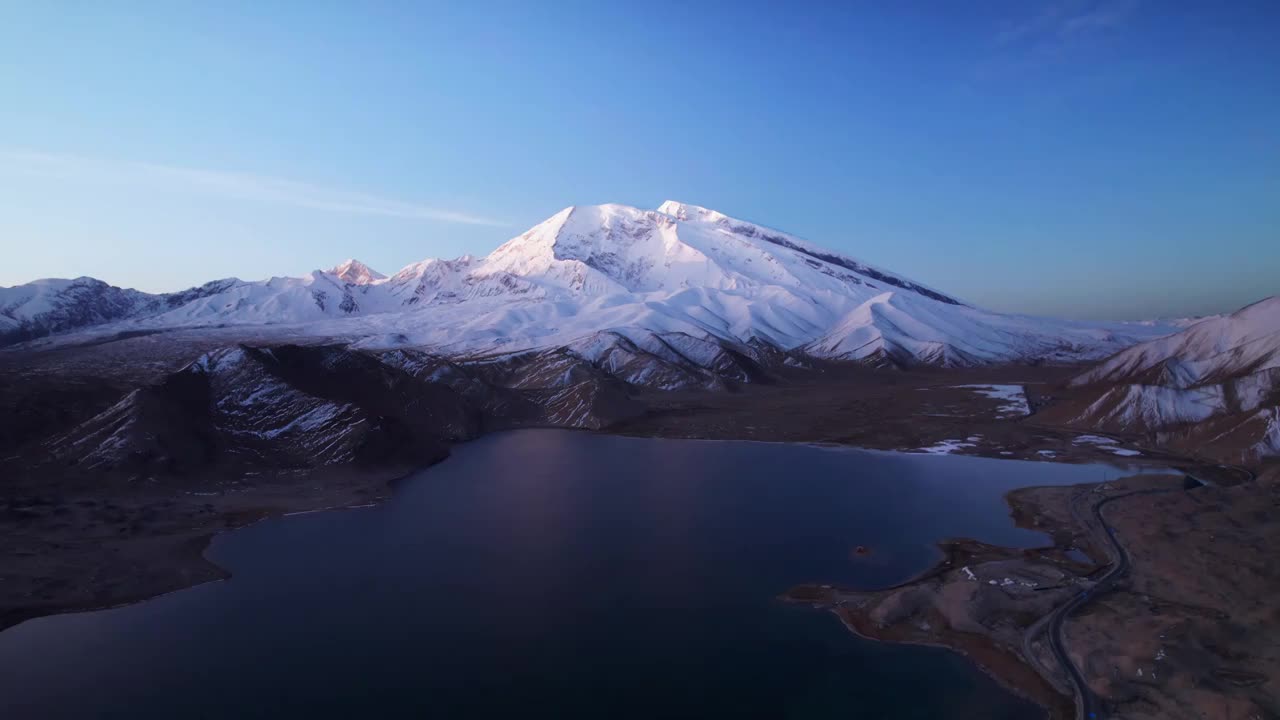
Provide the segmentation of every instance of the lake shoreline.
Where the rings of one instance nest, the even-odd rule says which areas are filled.
[[[101,662],[115,641],[113,628],[139,628],[139,644],[148,636],[165,639],[167,626],[177,620],[212,629],[230,621],[231,627],[262,622],[263,615],[242,603],[261,597],[274,597],[277,591],[296,617],[313,617],[311,607],[327,607],[339,613],[320,622],[343,633],[342,613],[357,610],[363,590],[349,595],[323,592],[325,587],[346,587],[352,576],[348,570],[369,564],[361,558],[369,539],[390,538],[396,547],[407,540],[406,531],[425,537],[448,554],[469,559],[430,565],[438,569],[424,575],[404,566],[404,558],[382,552],[368,558],[380,557],[398,583],[389,587],[399,597],[408,598],[420,581],[438,572],[452,572],[454,578],[507,578],[507,582],[519,581],[521,570],[512,575],[497,556],[487,570],[476,568],[467,545],[439,541],[453,536],[447,528],[474,526],[482,536],[492,535],[484,529],[498,517],[504,518],[502,525],[517,528],[516,533],[534,532],[534,537],[546,536],[537,530],[552,507],[576,508],[574,515],[563,516],[559,526],[594,533],[587,528],[608,527],[607,533],[624,539],[634,547],[654,548],[657,553],[684,552],[677,548],[689,548],[691,564],[639,562],[638,568],[663,566],[706,578],[698,564],[717,561],[719,554],[699,554],[707,541],[713,541],[721,554],[727,547],[753,547],[726,577],[738,578],[748,584],[732,586],[764,623],[759,627],[800,628],[799,636],[789,629],[774,638],[791,638],[780,643],[738,632],[728,634],[741,638],[731,642],[737,648],[781,660],[762,660],[764,668],[787,661],[789,649],[779,656],[778,649],[792,647],[802,637],[817,649],[835,641],[845,659],[831,663],[814,656],[815,668],[829,667],[837,682],[849,672],[860,678],[866,675],[857,669],[870,658],[885,657],[902,666],[900,674],[916,667],[936,679],[938,688],[963,689],[1013,713],[1009,717],[1025,718],[1038,716],[1032,706],[978,674],[969,663],[952,660],[944,653],[904,654],[878,650],[829,635],[833,629],[821,617],[808,619],[771,601],[775,594],[811,572],[796,572],[797,561],[811,569],[832,568],[878,584],[882,578],[891,582],[917,572],[933,562],[929,548],[917,540],[944,536],[930,524],[908,523],[913,529],[894,530],[896,523],[883,524],[878,517],[908,518],[912,507],[928,513],[941,509],[956,520],[945,525],[953,529],[968,528],[990,539],[1004,539],[1021,544],[1028,540],[1002,530],[1004,515],[992,501],[1028,472],[1039,475],[1038,467],[973,458],[955,460],[880,453],[846,455],[803,445],[779,445],[768,447],[755,443],[674,443],[652,442],[585,432],[567,433],[557,430],[522,431],[455,448],[455,464],[446,464],[448,471],[409,472],[410,480],[380,494],[395,501],[365,512],[333,513],[324,510],[333,507],[333,496],[311,497],[304,512],[320,511],[295,521],[262,523],[263,518],[287,518],[293,505],[274,505],[271,513],[242,514],[235,528],[247,530],[244,534],[222,536],[229,528],[194,539],[190,545],[169,556],[171,562],[195,563],[213,569],[197,580],[204,583],[197,592],[175,593],[152,605],[122,603],[98,606],[119,611],[35,624],[17,631],[5,651],[11,654],[21,648],[39,646],[51,648],[27,673],[40,680],[36,688],[56,680],[59,667],[69,667],[50,660],[64,653],[53,640],[81,629],[96,629],[86,636],[87,663]],[[692,503],[684,507],[697,510],[670,525],[640,522],[640,535],[622,525],[601,519],[613,517],[612,512],[659,512],[649,519],[666,517],[665,502],[672,498],[684,498]],[[743,498],[756,498],[729,525],[740,540],[731,540],[709,519],[721,517],[725,494],[737,487]],[[626,487],[624,497],[635,497],[651,504],[648,511],[630,501],[588,512],[581,499],[599,495],[593,488]],[[685,470],[675,475],[653,475],[651,484],[642,482],[653,471],[637,458],[664,458]],[[199,647],[210,640],[216,648],[223,637],[232,637],[219,631],[192,634],[192,648],[181,652],[200,654]],[[700,601],[691,604],[719,617],[738,617],[741,605],[736,601],[718,609]],[[624,597],[644,597],[647,590],[635,595],[635,584],[652,587],[656,578],[625,573],[634,589]],[[955,504],[940,499],[958,495],[982,498],[964,506],[973,510],[954,514]],[[642,622],[657,622],[677,633],[682,621],[657,614]],[[350,491],[346,507],[369,506],[369,495]],[[533,525],[516,519],[525,512],[515,508],[540,508],[541,500],[556,498],[555,504],[525,516]],[[1061,482],[1081,474],[1059,465],[1049,482]],[[481,511],[466,498],[487,498],[485,506],[501,510],[498,516]],[[792,479],[775,471],[783,467],[808,468],[807,472]],[[574,467],[571,493],[556,480]],[[625,476],[596,476],[613,466],[627,468]],[[496,487],[525,488],[530,495],[495,492]],[[802,544],[777,554],[769,548],[784,548],[787,537]],[[523,471],[534,458],[544,458],[537,471]],[[578,574],[579,581],[595,577],[612,583],[608,575]],[[354,555],[333,551],[340,547],[365,548]],[[360,587],[378,588],[378,580],[363,578]],[[573,563],[579,573],[599,563]],[[308,599],[289,600],[290,592],[305,592]],[[365,528],[353,535],[338,532],[339,528]],[[69,706],[80,701],[71,700],[65,705],[53,699],[48,707]],[[422,544],[411,557],[427,558]],[[757,626],[733,621],[728,627],[748,628]],[[235,583],[213,583],[217,579],[224,579],[231,573]],[[537,593],[538,582],[521,584]],[[655,589],[656,597],[669,598],[668,592]],[[834,546],[832,529],[842,529]],[[644,640],[637,638],[636,650],[646,647]],[[486,478],[509,478],[495,485]],[[434,590],[420,597],[443,597]],[[427,529],[427,537],[412,528],[420,526]],[[448,581],[444,587],[458,587],[456,579]],[[656,538],[643,528],[658,528]],[[100,644],[87,638],[100,638],[109,642]],[[539,573],[539,577],[555,577],[555,573]],[[443,603],[453,603],[446,591]],[[554,557],[537,551],[535,557]],[[617,482],[606,481],[606,477],[618,477]],[[600,465],[595,465],[590,458],[599,458]],[[723,580],[708,581],[711,587]],[[812,481],[794,481],[812,476]],[[755,562],[748,558],[760,552]],[[866,482],[849,482],[861,477]],[[703,649],[717,646],[698,644]],[[21,692],[17,697],[34,697]],[[426,607],[414,601],[412,607]],[[781,490],[785,497],[774,497]],[[696,581],[688,588],[700,587]]]
[[[110,537],[110,529],[85,522],[97,532],[77,533],[81,528],[65,526],[49,530],[39,527],[24,527],[20,541],[52,548],[45,558],[30,552],[18,558],[29,562],[21,569],[41,576],[55,591],[46,593],[35,602],[13,599],[31,592],[6,582],[6,602],[0,608],[0,633],[28,620],[55,615],[112,609],[131,605],[208,583],[230,579],[233,573],[209,559],[205,553],[216,537],[270,519],[304,513],[367,507],[389,498],[395,483],[442,462],[447,456],[425,466],[371,469],[329,468],[315,474],[321,477],[314,492],[296,493],[296,479],[292,474],[260,480],[254,490],[243,492],[186,492],[176,498],[151,493],[104,493],[75,493],[68,505],[95,503],[85,513],[116,513],[131,531],[127,537]],[[84,575],[101,573],[104,564],[117,574],[104,587],[85,592]],[[178,516],[190,524],[177,530],[163,520],[132,520],[153,517],[161,511]]]
[[[949,574],[970,572],[969,567],[984,562],[1008,561],[1035,554],[1059,553],[1066,549],[1054,543],[1055,536],[1060,536],[1064,528],[1035,525],[1019,520],[1030,515],[1019,499],[1041,488],[1029,487],[1005,492],[1004,499],[1011,511],[1011,522],[1018,526],[1046,533],[1050,544],[1029,549],[994,546],[968,538],[954,538],[937,543],[942,555],[936,563],[906,581],[886,587],[857,591],[830,585],[803,584],[790,589],[779,598],[788,603],[809,606],[832,613],[848,631],[859,637],[875,642],[943,648],[962,656],[1009,691],[1034,703],[1045,711],[1049,720],[1067,720],[1074,717],[1074,702],[1018,653],[1000,645],[991,637],[975,632],[961,632],[949,626],[947,617],[933,608],[917,610],[907,618],[875,618],[874,605],[896,594],[910,593],[914,588],[929,586]]]
[[[1071,700],[1052,687],[1053,682],[1038,675],[1034,664],[1004,643],[961,632],[942,632],[942,622],[924,628],[924,632],[902,631],[877,621],[857,607],[847,607],[849,597],[883,595],[933,582],[945,582],[946,574],[957,574],[957,566],[1026,560],[1056,565],[1086,577],[1101,566],[1084,567],[1068,553],[1083,551],[1091,558],[1107,557],[1080,529],[1068,527],[1066,495],[1097,483],[1057,484],[1044,487],[1017,487],[1025,472],[1029,481],[1062,482],[1063,474],[1047,475],[1031,466],[1013,464],[1021,469],[1007,473],[996,470],[994,477],[1003,477],[999,496],[1011,512],[1007,525],[1049,535],[1050,545],[995,546],[969,539],[941,541],[942,557],[926,565],[912,565],[923,569],[908,578],[887,584],[871,583],[872,591],[850,591],[823,585],[816,596],[792,589],[782,599],[829,609],[855,635],[880,642],[942,647],[955,651],[1006,689],[1046,710],[1053,717],[1062,717]],[[124,607],[195,586],[231,578],[231,570],[210,559],[208,551],[215,537],[268,519],[334,510],[375,507],[399,492],[398,484],[438,463],[425,466],[372,469],[352,473],[351,468],[333,469],[322,478],[308,476],[300,483],[297,475],[253,479],[253,491],[215,495],[203,491],[183,493],[189,504],[205,506],[200,524],[188,526],[183,532],[148,536],[145,530],[170,528],[174,525],[139,525],[139,536],[117,541],[112,550],[147,551],[139,573],[116,580],[112,602],[70,602],[3,615],[4,629],[40,616]],[[844,445],[711,439],[711,444],[804,446],[813,451],[867,452],[873,456],[910,454]],[[850,545],[853,562],[878,563],[882,548],[876,546],[873,532],[870,545]],[[613,437],[615,443],[633,435],[582,430],[571,435]],[[994,470],[970,470],[967,477],[977,480]],[[933,461],[913,464],[934,476]],[[316,491],[302,496],[295,492],[301,484]],[[1120,467],[1132,464],[1103,456],[1095,460],[1108,460]],[[609,451],[627,457],[626,443]],[[885,487],[891,497],[895,486],[891,479]],[[995,538],[1025,542],[1000,533]],[[527,440],[539,447],[548,440]],[[985,455],[986,461],[1007,457]],[[69,572],[78,568],[71,564],[62,567]],[[1045,463],[1046,468],[1069,463]],[[155,497],[142,498],[142,507]]]
[[[1065,670],[1051,651],[1043,619],[1083,591],[1088,593],[1113,566],[1104,528],[1080,524],[1093,508],[1112,499],[1192,491],[1197,484],[1187,476],[1151,474],[1128,477],[1107,483],[1019,488],[1004,495],[1016,526],[1047,533],[1050,545],[1027,549],[991,546],[964,538],[939,542],[944,557],[916,578],[890,587],[871,590],[851,590],[830,585],[800,584],[782,595],[781,600],[832,612],[854,635],[878,642],[944,647],[964,656],[1008,689],[1038,704],[1053,720],[1075,718],[1075,702]],[[1072,657],[1106,656],[1116,637],[1084,633],[1071,648]],[[1150,525],[1150,519],[1138,519],[1131,526]],[[1013,597],[993,601],[999,592]],[[1038,586],[1033,577],[1053,583]],[[1141,503],[1128,503],[1130,514]],[[1080,552],[1091,560],[1088,564],[1079,559]],[[1210,492],[1222,492],[1223,488],[1209,487]]]
[[[8,609],[0,614],[0,631],[38,617],[125,607],[196,586],[232,578],[232,572],[210,559],[206,553],[215,537],[269,519],[307,513],[375,506],[390,498],[399,483],[446,460],[448,454],[424,466],[384,468],[328,468],[306,476],[306,483],[317,492],[297,494],[297,473],[254,478],[253,492],[215,494],[187,492],[189,504],[215,507],[191,530],[171,535],[147,536],[144,524],[141,535],[121,542],[132,543],[135,555],[139,545],[145,545],[146,571],[127,571],[112,584],[113,593],[107,598],[53,599],[38,605]],[[1008,652],[995,643],[956,633],[913,637],[883,630],[869,620],[834,604],[826,606],[851,633],[880,642],[942,647],[955,651],[1006,689],[1044,709],[1052,718],[1069,717],[1062,708],[1071,708],[1070,697],[1059,693],[1018,654]],[[636,432],[605,430],[577,430],[582,434],[641,439],[670,439],[712,442],[805,446],[815,450],[885,454],[911,453],[911,449],[864,447],[822,440],[805,441],[677,435],[669,432]],[[1101,462],[1119,466],[1133,465],[1134,460],[1114,457],[1089,444],[1075,448],[1078,452],[1045,457],[1032,447],[1015,458],[995,448],[976,447],[957,454],[995,459],[1037,460],[1051,464]],[[873,592],[882,593],[919,584],[946,571],[956,556],[943,544],[943,557],[911,578]],[[1015,494],[1035,489],[1035,477],[1028,477],[1029,486],[1006,493],[1003,498],[1012,511],[1012,525],[1054,534],[1055,529],[1026,524]],[[1145,465],[1175,464],[1177,459],[1167,457],[1134,459]],[[788,593],[783,597],[792,603],[810,601]],[[494,434],[482,433],[474,441]]]
[[[41,615],[111,607],[223,577],[185,543],[204,548],[217,533],[241,527],[263,518],[302,511],[376,503],[392,492],[395,482],[445,459],[450,445],[443,442],[422,462],[284,469],[271,467],[271,457],[191,474],[149,476],[122,471],[102,473],[45,465],[35,466],[14,479],[0,513],[0,527],[13,541],[0,594],[0,630]],[[900,452],[937,451],[938,444],[953,443],[952,454],[1058,463],[1184,463],[1182,458],[1144,449],[1142,458],[1119,457],[1112,448],[1076,442],[1079,432],[1033,426],[1022,418],[1000,418],[996,401],[962,388],[966,382],[1008,382],[1012,367],[942,372],[862,373],[774,385],[749,385],[735,392],[640,392],[644,414],[584,432],[626,437],[801,444],[831,449]],[[1018,368],[1016,379],[1023,381],[1032,409],[1070,368]],[[512,428],[502,427],[451,443],[453,447]],[[929,413],[940,408],[957,414],[937,418]]]
[[[157,495],[154,488],[140,489],[131,484],[70,491],[67,504],[98,503],[111,509],[122,507],[125,515],[151,517],[160,513],[181,515],[192,524],[174,533],[161,522],[129,520],[128,538],[77,536],[73,525],[42,533],[41,528],[26,528],[28,538],[59,558],[58,571],[46,577],[55,590],[37,602],[16,600],[15,594],[35,592],[7,584],[5,601],[0,603],[0,632],[24,621],[50,615],[108,609],[142,602],[157,596],[230,577],[230,573],[206,558],[204,552],[217,535],[249,526],[262,520],[297,513],[379,504],[388,498],[399,482],[449,459],[448,454],[424,465],[363,468],[351,467],[323,468],[305,473],[314,491],[297,493],[298,472],[255,473],[252,490],[209,493],[188,491],[175,500],[171,495]],[[548,428],[560,431],[623,437],[719,442],[737,442],[811,446],[823,450],[911,453],[912,448],[865,447],[819,440],[803,441],[680,435],[672,433]],[[64,571],[98,566],[86,556],[100,554],[100,542],[110,546],[113,556],[135,556],[111,582],[109,592],[85,596],[79,583],[84,578],[70,576]],[[1119,464],[1122,460],[1083,446],[1077,455],[1052,458],[1052,462],[1106,462]],[[992,459],[1049,460],[1031,453],[1024,457],[1012,457],[978,448],[964,454]],[[494,434],[484,433],[453,446],[460,446]],[[197,477],[189,483],[199,488],[208,484]],[[141,562],[148,566],[145,572],[136,569]]]
[[[1073,716],[1074,705],[1069,697],[1056,692],[1046,692],[1043,683],[1027,682],[1022,680],[1028,667],[1021,659],[992,654],[1001,652],[989,645],[957,636],[945,637],[936,641],[895,639],[876,632],[869,625],[861,624],[853,617],[836,609],[829,610],[849,632],[864,639],[877,642],[940,648],[953,652],[961,656],[1008,691],[1035,704],[1045,711],[1049,720],[1066,720]]]

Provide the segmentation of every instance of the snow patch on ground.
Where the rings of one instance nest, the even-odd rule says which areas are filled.
[[[1080,435],[1073,439],[1073,444],[1113,445],[1117,442],[1113,439],[1108,437],[1093,435]]]
[[[985,385],[974,385],[953,386],[959,388],[969,389],[991,399],[1002,401],[997,410],[1000,417],[1021,417],[1030,415],[1030,408],[1025,393],[1025,388],[1021,385],[1005,385],[1001,384]]]
[[[957,439],[944,439],[932,446],[923,448],[918,448],[913,452],[932,454],[950,454],[961,449],[976,447],[975,443],[962,441]]]

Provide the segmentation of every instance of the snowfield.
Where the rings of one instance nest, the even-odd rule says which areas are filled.
[[[566,208],[482,257],[422,260],[387,277],[354,260],[298,278],[276,277],[261,281],[220,280],[180,293],[154,295],[116,288],[92,279],[42,281],[0,291],[0,338],[10,343],[90,328],[107,331],[243,326],[285,337],[321,337],[345,340],[365,349],[430,348],[437,353],[469,356],[571,346],[591,354],[592,339],[605,330],[643,345],[641,339],[678,334],[689,339],[683,352],[696,363],[697,355],[719,351],[719,345],[763,345],[816,358],[907,365],[965,366],[1014,361],[1100,359],[1134,343],[1171,332],[1170,327],[1149,323],[1079,323],[986,311],[904,277],[814,245],[796,237],[696,206],[670,201],[653,211],[615,204]],[[693,346],[711,339],[715,348]]]

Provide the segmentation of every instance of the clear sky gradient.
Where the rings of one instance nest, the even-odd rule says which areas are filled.
[[[151,291],[174,290],[223,276],[297,275],[354,256],[387,273],[424,257],[482,254],[567,205],[615,202],[650,207],[674,198],[777,227],[995,309],[1089,318],[1128,318],[1224,311],[1280,290],[1280,3],[1101,0],[798,3],[408,2],[0,2],[0,286],[81,274]]]

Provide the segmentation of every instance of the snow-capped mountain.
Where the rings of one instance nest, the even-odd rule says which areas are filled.
[[[1255,303],[1226,316],[1217,316],[1199,321],[1179,333],[1133,346],[1073,380],[1073,384],[1082,385],[1101,382],[1127,382],[1187,388],[1266,372],[1280,367],[1280,295]]]
[[[112,286],[95,278],[82,277],[74,279],[45,279],[19,286],[0,289],[0,346],[53,334],[68,332],[131,318],[154,316],[223,292],[239,282],[233,279],[213,281],[204,285],[176,293],[154,294]]]
[[[1054,410],[1051,417],[1062,422],[1107,431],[1151,434],[1160,444],[1178,443],[1228,459],[1247,462],[1262,456],[1280,454],[1280,296],[1262,300],[1231,314],[1204,319],[1176,334],[1132,346],[1070,381],[1084,394],[1081,399]]]
[[[348,259],[328,271],[328,274],[333,276],[346,283],[357,285],[363,285],[372,284],[378,281],[385,280],[386,276],[374,270],[356,259]]]
[[[131,317],[137,314],[152,301],[152,297],[138,291],[119,288],[88,277],[74,279],[46,279],[19,286],[0,289],[0,338],[8,343]]]
[[[245,325],[280,333],[283,337],[314,336],[351,341],[364,348],[429,347],[440,353],[473,355],[569,346],[607,330],[605,337],[643,346],[654,336],[675,335],[712,340],[717,347],[765,346],[821,358],[895,364],[967,365],[1016,361],[1098,359],[1133,343],[1170,331],[1150,324],[1084,324],[989,312],[894,273],[818,247],[796,237],[697,206],[668,201],[654,211],[619,205],[569,207],[480,258],[430,259],[408,266],[388,278],[355,260],[299,278],[276,278],[254,282],[224,280],[184,293],[153,295],[111,288],[93,294],[47,291],[40,302],[9,300],[29,295],[30,285],[0,290],[0,310],[10,342],[105,324],[109,331]]]

